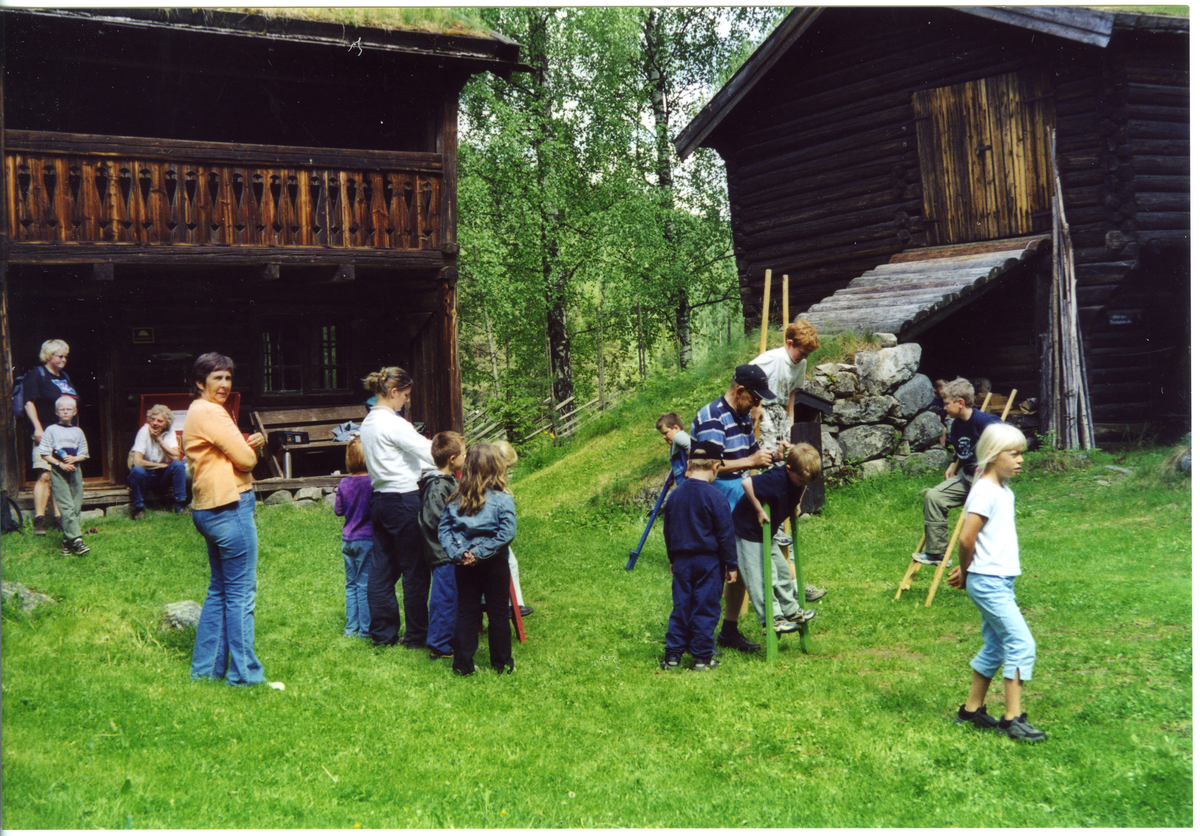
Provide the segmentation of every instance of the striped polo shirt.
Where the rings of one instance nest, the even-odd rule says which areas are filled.
[[[699,410],[691,426],[690,436],[696,440],[716,442],[724,446],[723,462],[749,457],[760,449],[754,437],[753,422],[749,415],[742,417],[737,415],[722,396]]]

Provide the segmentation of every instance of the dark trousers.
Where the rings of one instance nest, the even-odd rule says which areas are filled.
[[[669,618],[666,639],[666,654],[679,655],[687,651],[697,660],[706,660],[712,657],[715,645],[714,636],[721,610],[723,578],[717,556],[696,556],[675,559],[672,569],[672,589],[673,609]]]
[[[465,675],[475,671],[474,656],[479,644],[479,624],[481,612],[481,594],[486,605],[490,663],[493,669],[500,671],[513,664],[511,649],[512,637],[509,621],[510,575],[506,549],[501,548],[493,557],[468,567],[459,565],[454,568],[458,594],[458,614],[455,632],[453,669]]]
[[[420,502],[417,491],[405,493],[373,493],[371,503],[371,519],[373,531],[373,548],[367,588],[367,601],[370,614],[370,635],[375,645],[392,645],[402,640],[405,645],[425,647],[428,628],[428,599],[430,587],[430,569],[422,554],[422,545],[418,522]],[[402,577],[405,629],[403,639],[399,638],[400,616],[395,587]]]

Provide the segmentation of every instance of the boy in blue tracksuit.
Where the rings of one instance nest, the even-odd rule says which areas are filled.
[[[665,670],[678,669],[683,652],[691,653],[696,671],[709,670],[717,666],[714,635],[720,615],[723,585],[737,578],[737,558],[732,518],[727,500],[712,484],[721,461],[723,449],[712,441],[693,441],[685,479],[669,497],[664,510],[664,535],[671,568],[673,609],[668,623],[665,654],[660,666]]]

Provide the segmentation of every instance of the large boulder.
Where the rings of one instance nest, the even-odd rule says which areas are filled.
[[[926,449],[939,438],[943,429],[943,424],[933,412],[922,412],[904,429],[903,440],[907,442],[912,450],[917,451]]]
[[[805,380],[799,388],[804,391],[812,395],[831,401],[835,399],[831,389],[818,379]]]
[[[888,473],[893,469],[892,462],[887,458],[864,461],[861,466],[861,475],[864,479]]]
[[[894,399],[888,396],[871,395],[855,400],[838,400],[833,407],[833,419],[841,426],[851,426],[863,424],[871,424],[881,422],[893,407],[895,403]]]
[[[832,468],[836,469],[841,467],[844,461],[844,455],[840,444],[835,437],[823,428],[821,432],[822,454],[822,462],[823,468]]]
[[[855,357],[855,363],[858,368],[863,388],[870,394],[885,394],[893,391],[915,374],[919,365],[921,354],[921,347],[915,343],[905,343],[892,348],[884,348],[874,352],[859,352]]]
[[[896,413],[900,418],[909,419],[916,415],[927,407],[932,401],[935,395],[932,383],[926,375],[916,374],[911,379],[899,386],[893,394],[898,404]]]
[[[852,371],[840,370],[829,376],[826,385],[833,393],[836,398],[849,398],[853,397],[861,392],[861,384],[858,374]]]
[[[907,473],[913,474],[926,473],[936,473],[942,476],[949,463],[950,455],[944,448],[935,447],[922,453],[917,453],[907,457],[903,464],[903,470]]]
[[[320,502],[323,496],[323,490],[319,487],[305,487],[297,490],[294,496],[295,501],[304,500],[311,500],[315,502]]]
[[[862,425],[849,428],[839,433],[838,438],[847,461],[861,461],[891,454],[895,449],[898,433],[894,428],[884,425]]]

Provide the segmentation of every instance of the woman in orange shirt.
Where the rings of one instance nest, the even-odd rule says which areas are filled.
[[[255,497],[251,474],[266,439],[258,432],[244,439],[224,405],[231,391],[234,362],[229,358],[214,352],[199,356],[193,368],[194,398],[184,425],[183,445],[189,469],[193,474],[193,523],[207,542],[211,578],[198,625],[191,667],[191,678],[225,679],[231,685],[250,685],[265,682],[262,666],[254,653],[254,616],[256,591],[257,533],[254,518]]]

